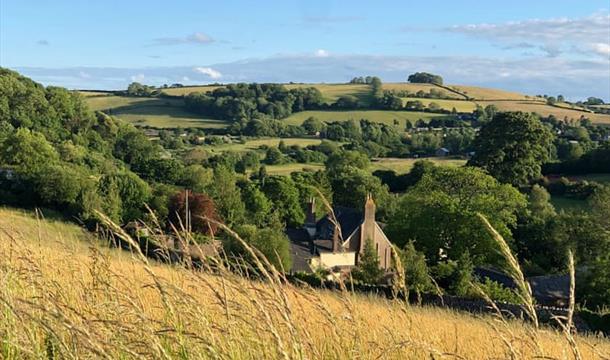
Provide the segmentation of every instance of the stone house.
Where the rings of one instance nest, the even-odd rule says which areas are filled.
[[[355,209],[340,207],[335,207],[332,212],[317,220],[315,213],[315,200],[310,201],[306,222],[303,229],[295,230],[288,233],[292,241],[294,263],[299,265],[298,269],[292,271],[305,271],[310,272],[318,268],[329,269],[333,271],[347,272],[359,263],[367,241],[371,241],[373,246],[377,252],[381,269],[388,271],[392,265],[392,247],[380,224],[375,219],[376,206],[372,196],[368,195],[362,212]]]

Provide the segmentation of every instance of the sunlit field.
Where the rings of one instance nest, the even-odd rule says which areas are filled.
[[[260,266],[264,281],[248,281],[219,268],[216,275],[183,267],[160,265],[138,255],[97,245],[76,226],[52,224],[22,212],[0,209],[0,248],[4,254],[0,259],[0,273],[2,277],[0,331],[3,335],[1,351],[3,359],[44,358],[204,358],[277,359],[308,358],[323,359],[403,359],[440,358],[477,359],[502,358],[568,358],[572,351],[562,334],[550,329],[535,330],[529,325],[516,321],[499,321],[491,317],[478,317],[444,309],[413,306],[376,297],[306,289],[282,283],[273,270]],[[598,338],[576,336],[576,343],[583,359],[601,359],[610,352],[610,342]]]

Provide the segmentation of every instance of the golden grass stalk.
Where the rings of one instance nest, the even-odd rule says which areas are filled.
[[[517,285],[517,294],[523,303],[526,312],[537,330],[539,327],[539,322],[530,285],[526,280],[518,262],[504,238],[497,232],[484,215],[478,213],[477,215],[481,220],[485,227],[498,245],[500,251],[507,263],[509,273]]]
[[[70,359],[93,358],[118,359],[287,359],[503,359],[511,352],[489,324],[469,315],[441,308],[405,307],[403,303],[374,296],[295,287],[287,283],[280,272],[268,266],[264,259],[232,262],[221,254],[193,267],[182,264],[163,264],[144,258],[138,253],[137,242],[109,224],[116,232],[115,236],[132,245],[133,253],[98,246],[93,242],[84,242],[62,225],[55,230],[46,220],[40,220],[40,228],[27,217],[0,209],[0,359]],[[507,330],[502,331],[508,342],[522,358],[563,359],[570,349],[561,332],[542,328],[538,335],[545,351],[539,351],[526,342],[530,327],[524,327],[522,323],[506,320]],[[591,343],[590,348],[581,349],[583,359],[595,359],[610,351],[608,340],[573,334],[576,344]],[[259,280],[243,278],[254,270]]]

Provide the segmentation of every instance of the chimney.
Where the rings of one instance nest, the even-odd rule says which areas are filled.
[[[364,222],[375,222],[375,216],[376,206],[374,202],[371,194],[369,193],[366,198],[364,213]]]
[[[372,198],[372,195],[369,193],[366,198],[364,209],[364,219],[361,228],[360,251],[363,251],[366,241],[370,239],[374,244],[376,243],[375,234],[375,230],[376,226],[375,217],[376,206]]]
[[[336,224],[333,232],[332,247],[333,254],[339,251],[340,249],[340,243],[339,234],[340,232],[337,225]]]
[[[309,204],[308,202],[308,207],[305,224],[315,224],[316,222],[316,215],[315,213],[316,209],[315,202],[315,198],[311,196]]]
[[[315,212],[316,208],[315,203],[315,198],[311,197],[309,204],[308,202],[308,208],[305,222],[303,227],[308,234],[311,240],[315,238],[317,229],[316,228],[316,216]]]

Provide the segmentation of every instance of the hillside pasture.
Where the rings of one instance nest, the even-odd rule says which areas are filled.
[[[369,105],[372,100],[370,85],[366,84],[285,84],[284,86],[289,89],[313,87],[319,90],[327,104],[331,104],[337,101],[342,96],[355,96],[362,105]]]
[[[96,97],[107,96],[111,96],[113,95],[112,92],[100,91],[93,91],[83,90],[81,91],[77,91],[81,96],[86,97]]]
[[[548,328],[537,330],[519,320],[498,321],[496,317],[468,314],[436,307],[405,306],[402,302],[373,296],[302,288],[276,281],[252,281],[237,276],[224,267],[222,261],[215,262],[214,275],[176,264],[169,266],[146,259],[141,255],[99,245],[92,241],[67,239],[63,231],[21,213],[14,216],[12,211],[0,209],[0,274],[5,281],[2,292],[0,331],[3,335],[2,359],[84,358],[135,359],[143,358],[186,359],[196,358],[279,359],[305,358],[318,359],[412,359],[435,358],[477,359],[530,358],[563,359],[572,351],[561,331]],[[583,359],[603,359],[610,351],[608,339],[592,336],[574,335]]]
[[[127,97],[121,96],[112,95],[108,96],[97,96],[87,97],[86,101],[90,109],[96,111],[98,110],[107,112],[112,109],[123,107],[131,106],[139,103],[156,101],[159,100],[155,98],[135,97]]]
[[[384,91],[385,90],[403,91],[407,91],[411,93],[415,93],[419,91],[423,91],[428,94],[432,89],[436,90],[441,91],[449,98],[456,99],[464,99],[464,96],[461,95],[433,84],[417,83],[404,83],[383,83],[382,87]]]
[[[109,115],[115,116],[125,121],[142,126],[151,126],[157,128],[195,127],[213,129],[224,128],[228,125],[227,121],[205,118],[189,112],[184,109],[184,103],[182,99],[149,98],[143,97],[108,96],[106,97],[93,97],[87,98],[87,102],[93,110],[100,110]]]
[[[375,158],[371,163],[371,171],[382,170],[392,170],[399,174],[408,173],[412,168],[415,162],[423,160],[430,161],[439,166],[457,167],[465,165],[466,160],[453,158],[429,157],[431,158]]]
[[[476,103],[471,101],[461,100],[433,99],[419,98],[409,97],[407,98],[402,98],[403,106],[409,101],[420,101],[427,107],[431,103],[435,103],[439,105],[442,109],[450,111],[455,108],[457,112],[465,112],[470,113],[476,109]]]
[[[287,163],[289,164],[271,165],[266,165],[266,169],[268,174],[273,175],[278,175],[289,176],[292,172],[311,171],[324,170],[325,166],[322,164],[318,164],[310,163],[306,164],[298,163]]]
[[[578,120],[583,116],[589,119],[594,123],[599,124],[606,124],[610,125],[610,115],[592,113],[547,105],[546,103],[527,101],[477,101],[477,103],[483,107],[492,104],[496,106],[501,111],[515,111],[534,112],[542,116],[546,116],[553,115],[562,121],[564,118]]]
[[[422,112],[400,111],[368,110],[354,110],[352,111],[305,111],[293,114],[282,121],[288,124],[297,125],[301,125],[303,121],[310,117],[315,117],[324,122],[342,121],[366,119],[372,122],[381,123],[394,126],[394,119],[399,121],[398,128],[405,129],[405,121],[408,120],[413,123],[420,119],[427,122],[434,118],[446,118],[451,116],[449,115]]]
[[[267,138],[265,139],[246,140],[245,142],[238,142],[238,141],[231,143],[216,145],[203,145],[204,148],[213,152],[219,152],[228,151],[243,152],[255,150],[259,150],[262,146],[277,147],[282,140],[287,146],[297,145],[304,147],[311,145],[319,145],[322,140],[314,138]]]
[[[534,100],[539,99],[534,97],[529,97],[523,94],[515,92],[507,91],[499,89],[487,88],[474,86],[454,85],[446,85],[446,86],[459,92],[465,95],[469,98],[477,100]],[[538,101],[544,102],[544,98]]]
[[[432,161],[436,166],[445,166],[454,167],[463,166],[467,160],[451,158],[439,158],[433,157],[431,158],[422,158],[418,159],[414,158],[377,158],[372,160],[369,170],[372,172],[379,170],[389,170],[394,171],[398,174],[404,174],[409,172],[412,168],[415,162],[422,160]],[[306,164],[296,163],[287,163],[289,164],[273,165],[267,165],[266,167],[268,174],[279,175],[288,175],[293,172],[298,171],[310,170],[312,171],[325,169],[324,164],[318,164],[310,163]]]
[[[200,86],[188,86],[172,88],[160,89],[162,93],[173,96],[185,96],[191,93],[208,92],[214,91],[216,89],[223,87],[223,85],[202,85]]]

